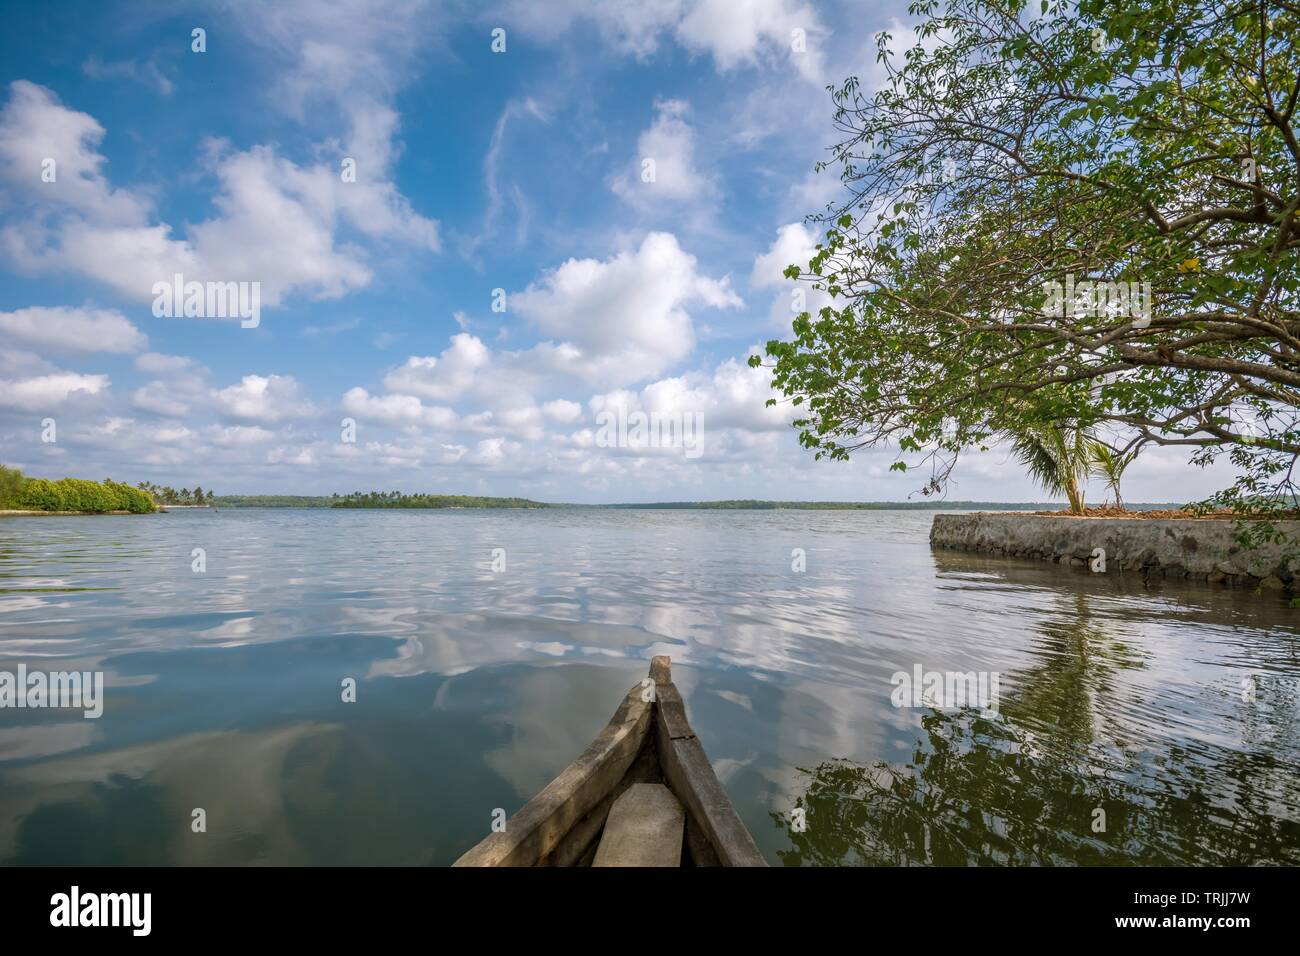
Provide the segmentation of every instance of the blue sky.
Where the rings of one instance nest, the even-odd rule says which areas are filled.
[[[747,354],[788,330],[790,289],[780,270],[806,260],[816,233],[803,219],[837,196],[838,181],[812,167],[834,140],[826,85],[853,74],[878,83],[874,34],[887,29],[899,51],[911,41],[904,3],[731,0],[457,2],[4,3],[0,88],[0,459],[37,475],[145,480],[236,493],[323,493],[382,488],[595,502],[711,498],[902,500],[917,490],[919,478],[888,472],[891,451],[860,453],[851,464],[816,462],[797,446],[788,408],[767,408],[768,372],[746,367]],[[179,273],[188,281],[259,283],[261,323],[246,329],[237,318],[155,317],[153,284]],[[667,446],[603,447],[597,416],[618,411],[703,416],[702,455]],[[1180,452],[1148,453],[1125,478],[1129,500],[1184,500],[1213,490],[1224,476],[1189,468]],[[950,496],[984,500],[1041,499],[1002,451],[965,459]],[[505,52],[491,50],[495,29],[505,30]],[[205,52],[192,50],[194,29],[205,30]],[[343,419],[355,421],[355,441],[344,441]],[[355,161],[356,181],[344,182],[344,161]],[[504,291],[505,311],[493,311],[494,289]]]

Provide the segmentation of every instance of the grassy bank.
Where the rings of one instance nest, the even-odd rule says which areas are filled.
[[[55,480],[25,477],[18,469],[0,466],[0,510],[102,514],[116,512],[139,514],[153,513],[156,509],[153,500],[147,493],[137,488],[107,479],[100,483],[71,477]]]

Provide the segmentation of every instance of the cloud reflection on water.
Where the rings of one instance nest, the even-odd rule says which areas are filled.
[[[483,834],[495,806],[513,810],[583,749],[654,654],[668,653],[696,729],[759,844],[774,862],[831,862],[837,846],[851,859],[918,862],[915,818],[847,842],[800,846],[779,817],[808,796],[816,769],[886,768],[892,779],[924,783],[933,763],[917,757],[918,741],[934,748],[924,712],[890,706],[890,674],[918,663],[936,670],[996,670],[1003,674],[1002,722],[984,734],[1047,782],[1093,775],[1130,799],[1164,799],[1114,851],[1144,860],[1145,842],[1172,834],[1184,859],[1196,852],[1181,815],[1197,804],[1179,791],[1212,793],[1221,818],[1249,818],[1270,847],[1294,832],[1300,798],[1286,780],[1300,763],[1295,688],[1300,666],[1293,611],[1255,595],[1161,585],[1147,589],[1136,576],[1092,576],[1048,565],[931,552],[926,513],[731,512],[417,513],[229,511],[131,519],[15,519],[0,525],[0,569],[10,590],[0,601],[0,668],[40,658],[47,667],[106,670],[107,710],[101,721],[71,723],[47,713],[0,711],[0,862],[447,863]],[[1062,860],[1070,860],[1069,813],[1028,817],[960,766],[985,752],[969,740],[949,757],[940,789],[1015,818],[1026,842],[1037,825]],[[975,836],[939,818],[954,854],[973,852]],[[192,807],[208,809],[209,831],[202,840],[188,830]],[[493,576],[485,556],[505,541],[509,571]],[[190,573],[189,550],[201,544],[208,552],[208,574]],[[1240,700],[1240,680],[1255,675],[1260,699],[1250,707]],[[343,678],[358,679],[358,703],[340,701]],[[791,548],[806,548],[808,572],[790,570]],[[22,592],[54,580],[70,590]]]

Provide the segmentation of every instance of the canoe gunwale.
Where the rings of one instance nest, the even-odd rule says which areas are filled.
[[[768,865],[719,782],[705,751],[686,718],[684,703],[675,685],[670,680],[658,684],[656,696],[658,712],[654,727],[662,770],[672,789],[686,808],[689,817],[717,856],[719,865],[729,867],[764,867]]]
[[[666,656],[655,656],[650,664],[649,681],[641,681],[629,691],[611,720],[580,757],[509,818],[503,831],[493,833],[460,857],[453,866],[525,866],[553,864],[557,846],[564,857],[572,856],[572,846],[561,846],[574,827],[600,832],[588,815],[603,805],[606,814],[613,795],[646,747],[656,750],[659,770],[687,813],[687,842],[698,865],[768,866],[729,800],[687,718],[684,703],[671,678],[671,660]],[[651,701],[643,700],[651,682],[656,690]]]
[[[653,703],[642,700],[641,685],[629,692],[611,720],[580,757],[571,764],[509,819],[503,831],[493,833],[459,858],[453,866],[530,866],[540,862],[557,846],[570,829],[600,803],[632,765],[649,735],[653,714]]]

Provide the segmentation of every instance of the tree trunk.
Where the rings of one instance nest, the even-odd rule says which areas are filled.
[[[1084,508],[1084,503],[1083,494],[1077,482],[1072,477],[1064,483],[1064,484],[1070,507],[1070,513],[1077,515],[1082,515]]]

